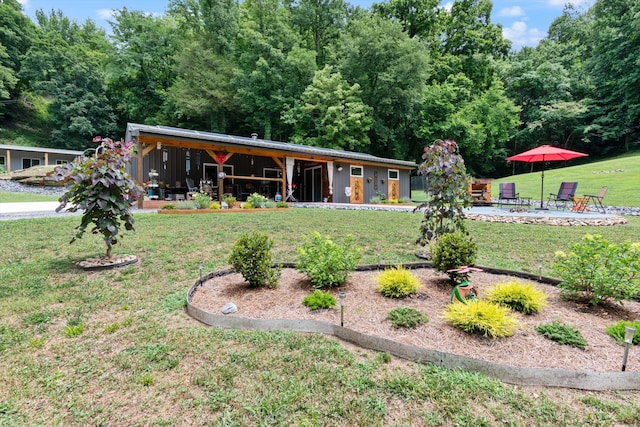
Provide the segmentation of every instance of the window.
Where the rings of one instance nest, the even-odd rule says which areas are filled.
[[[389,169],[388,172],[388,179],[391,180],[399,180],[399,170]]]
[[[5,156],[0,156],[0,166],[5,166],[6,162]]]
[[[279,168],[263,168],[263,177],[268,178],[280,178],[282,173],[281,169]]]
[[[56,160],[56,165],[59,165],[68,164],[68,161],[66,160]]]
[[[350,166],[350,175],[353,176],[358,177],[362,177],[363,175],[363,167],[361,166],[352,166],[354,165]]]
[[[31,167],[40,165],[41,162],[40,159],[34,158],[23,158],[22,161],[22,169],[26,169]]]

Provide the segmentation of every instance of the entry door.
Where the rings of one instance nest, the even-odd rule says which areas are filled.
[[[389,169],[388,172],[388,194],[387,196],[389,200],[397,200],[400,198],[399,193],[400,195],[399,188],[399,170]]]
[[[363,171],[363,166],[356,166],[352,165],[350,168],[350,186],[351,188],[350,203],[358,204],[362,204],[364,201]]]
[[[315,166],[317,167],[307,168],[304,171],[304,201],[314,202],[318,202],[322,201],[322,166]]]

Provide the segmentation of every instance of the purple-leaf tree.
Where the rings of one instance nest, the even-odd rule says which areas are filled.
[[[434,144],[425,148],[422,157],[424,161],[420,164],[418,173],[425,177],[427,200],[417,207],[416,211],[424,209],[424,217],[421,227],[421,235],[417,242],[423,246],[431,245],[437,241],[438,237],[446,233],[452,233],[458,230],[464,232],[464,208],[471,206],[471,197],[468,191],[470,179],[466,172],[464,161],[459,152],[456,142],[452,140],[436,140]]]
[[[78,161],[56,168],[56,178],[62,180],[67,180],[67,191],[58,199],[61,203],[57,211],[65,209],[72,212],[79,210],[83,211],[81,224],[76,228],[76,232],[70,243],[74,242],[77,238],[81,238],[89,225],[93,223],[92,234],[101,234],[107,246],[107,257],[111,256],[112,246],[118,242],[118,237],[121,226],[130,231],[134,231],[134,219],[131,212],[131,202],[141,196],[143,190],[132,178],[126,170],[126,165],[130,163],[133,143],[116,141],[98,136],[92,140],[99,145],[91,156],[83,155]]]

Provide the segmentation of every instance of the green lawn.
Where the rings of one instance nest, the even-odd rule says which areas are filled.
[[[0,203],[19,202],[30,202],[53,201],[58,201],[59,196],[54,196],[44,195],[29,193],[15,192],[11,192],[0,190]]]
[[[259,230],[273,237],[275,260],[295,262],[295,248],[301,235],[316,229],[340,242],[340,236],[351,232],[364,251],[364,263],[398,263],[415,261],[416,240],[421,216],[413,213],[292,209],[273,212],[199,215],[136,214],[136,233],[124,235],[114,252],[137,254],[139,263],[119,269],[87,273],[74,268],[74,262],[105,252],[97,236],[89,234],[70,246],[68,242],[79,222],[79,217],[0,221],[0,389],[0,425],[202,425],[225,426],[291,425],[308,426],[393,426],[426,425],[484,426],[503,425],[526,426],[611,426],[640,424],[640,405],[634,392],[582,392],[569,390],[513,387],[480,375],[412,363],[349,346],[324,336],[276,332],[247,332],[206,327],[190,319],[183,310],[185,293],[198,277],[198,261],[203,259],[206,273],[225,267],[233,242],[245,231]],[[537,272],[538,257],[542,257],[546,275],[555,250],[564,249],[587,232],[599,232],[615,242],[640,234],[640,219],[632,218],[629,225],[603,228],[532,226],[469,222],[469,228],[479,247],[479,264]]]

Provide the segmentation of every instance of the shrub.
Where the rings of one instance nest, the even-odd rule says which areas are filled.
[[[173,204],[166,204],[161,207],[162,210],[172,210],[176,209],[176,206]]]
[[[380,196],[374,196],[370,198],[369,203],[372,204],[382,204],[383,200]]]
[[[427,323],[429,319],[427,315],[413,308],[407,307],[401,307],[391,310],[388,314],[387,319],[396,327],[413,328],[421,324]]]
[[[244,209],[253,209],[254,207],[251,203],[247,202],[245,202],[241,204],[241,208]]]
[[[633,322],[627,321],[620,321],[615,324],[610,326],[606,330],[607,334],[611,336],[614,340],[620,343],[624,343],[625,331],[625,326],[631,327],[636,329],[636,333],[633,338],[632,343],[635,345],[640,345],[640,321]]]
[[[352,236],[347,235],[343,245],[336,244],[328,237],[323,237],[319,232],[313,232],[308,236],[302,235],[304,242],[297,250],[299,260],[296,268],[307,275],[311,280],[313,285],[316,289],[341,285],[346,282],[350,273],[354,271],[361,256],[361,250],[353,242]]]
[[[216,210],[221,208],[221,205],[217,202],[211,202],[209,205],[209,209],[211,209]]]
[[[551,322],[553,323],[539,325],[535,327],[535,330],[547,338],[562,345],[569,345],[583,350],[587,347],[587,342],[576,328],[557,322]]]
[[[276,202],[272,200],[267,200],[263,207],[271,209],[276,208]]]
[[[336,302],[335,298],[331,294],[323,292],[319,290],[315,290],[314,293],[307,296],[303,299],[303,305],[306,306],[312,310],[315,310],[321,308],[329,308],[335,306]]]
[[[532,314],[540,312],[547,304],[547,298],[545,293],[537,289],[531,284],[524,284],[514,280],[508,282],[496,284],[487,291],[486,300],[493,303],[507,307],[515,311],[521,312],[525,314]]]
[[[383,296],[394,298],[402,298],[414,294],[422,286],[417,277],[413,275],[411,271],[400,265],[386,270],[377,276],[377,289]]]
[[[443,234],[438,240],[435,246],[433,254],[433,267],[437,270],[448,274],[452,281],[456,282],[461,279],[466,279],[465,275],[448,271],[459,267],[474,265],[476,257],[477,247],[475,243],[471,237],[460,232]]]
[[[466,332],[471,333],[479,334],[493,338],[506,337],[512,335],[518,325],[518,321],[511,313],[509,309],[489,302],[480,300],[474,301],[468,300],[466,304],[450,304],[446,307],[445,312],[443,317],[453,325]]]
[[[212,198],[206,193],[200,192],[198,192],[193,194],[193,199],[194,205],[196,209],[208,209],[210,205],[212,202]]]
[[[568,254],[557,252],[553,268],[563,282],[558,286],[562,291],[563,296],[576,299],[585,298],[593,305],[598,305],[610,299],[620,302],[624,300],[630,300],[640,295],[640,243],[634,243],[626,242],[618,244],[611,243],[598,234],[594,235],[586,234],[580,242],[573,243]]]
[[[273,268],[271,250],[273,243],[266,234],[256,232],[244,233],[234,245],[229,260],[229,262],[235,270],[241,273],[244,278],[252,287],[266,286],[272,288],[276,287],[280,274],[280,268]]]
[[[279,208],[289,208],[289,204],[287,202],[283,201],[280,201],[276,202],[276,207]]]
[[[196,209],[194,202],[190,200],[183,200],[185,201],[180,201],[176,204],[176,208],[182,210]]]
[[[237,200],[235,197],[231,196],[227,196],[223,198],[223,201],[227,204],[228,208],[232,208],[237,204]]]
[[[247,203],[252,204],[250,205],[254,208],[263,208],[267,205],[268,199],[264,196],[258,193],[253,193],[247,197]]]

